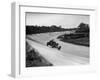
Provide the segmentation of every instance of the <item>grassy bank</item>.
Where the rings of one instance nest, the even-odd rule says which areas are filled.
[[[89,43],[89,35],[88,34],[78,33],[80,34],[74,33],[72,34],[66,34],[58,36],[58,40],[59,39],[64,42],[72,43],[73,44],[85,46],[89,47],[90,46]]]
[[[26,67],[33,67],[46,66],[54,66],[49,62],[45,59],[45,58],[41,56],[37,50],[33,48],[26,42]]]
[[[84,38],[70,39],[64,39],[66,38],[62,39],[61,40],[61,41],[66,42],[72,43],[73,44],[85,46],[89,47],[90,46],[89,43],[89,38],[88,37],[84,37]]]

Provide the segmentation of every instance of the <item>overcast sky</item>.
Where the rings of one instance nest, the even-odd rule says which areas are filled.
[[[26,13],[26,25],[35,25],[44,26],[42,25],[47,26],[55,25],[59,26],[60,25],[64,28],[73,28],[78,26],[81,22],[89,24],[89,16],[87,15],[76,15],[72,14],[74,15],[70,14],[65,14],[67,15],[61,14],[55,14],[41,13]]]

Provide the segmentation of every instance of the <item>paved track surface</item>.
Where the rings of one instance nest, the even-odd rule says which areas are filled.
[[[61,36],[61,33],[50,33],[52,34],[48,33],[44,33],[42,34],[32,35],[28,35],[26,40],[27,40],[28,43],[34,48],[38,50],[38,51],[43,57],[54,65],[56,66],[59,65],[71,65],[84,64],[88,64],[89,62],[89,47],[86,47],[72,44],[68,43],[63,43],[65,42],[59,41],[56,37],[60,34]],[[56,48],[51,48],[46,46],[46,42],[50,40],[53,39],[62,46],[61,50],[57,50]]]

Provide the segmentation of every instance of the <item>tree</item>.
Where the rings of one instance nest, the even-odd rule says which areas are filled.
[[[80,23],[80,24],[77,29],[76,32],[76,33],[79,32],[84,32],[82,33],[86,32],[84,33],[89,33],[89,25],[84,23]]]

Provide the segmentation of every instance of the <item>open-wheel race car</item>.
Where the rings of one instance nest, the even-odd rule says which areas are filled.
[[[47,46],[51,46],[53,48],[57,48],[59,51],[61,49],[61,45],[60,47],[58,42],[57,44],[54,40],[49,40],[51,41],[47,42]]]

